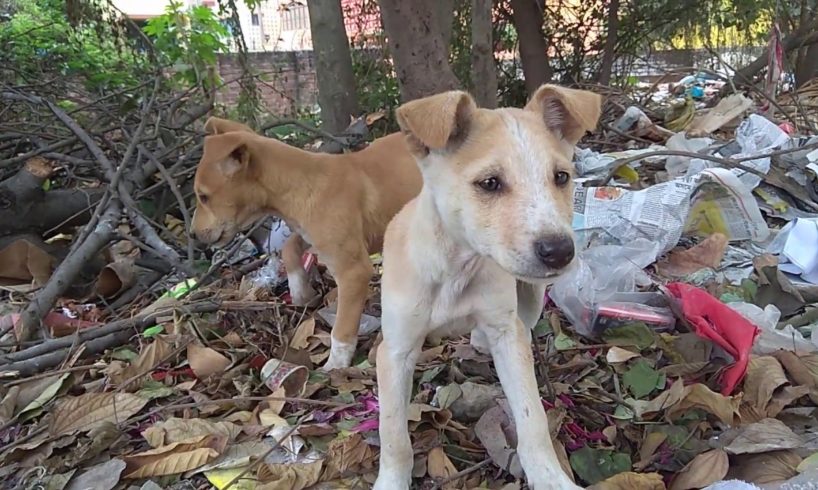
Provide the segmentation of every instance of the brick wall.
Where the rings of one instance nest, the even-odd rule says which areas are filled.
[[[312,51],[282,51],[280,52],[268,52],[248,53],[248,61],[254,72],[260,74],[258,86],[261,93],[261,101],[272,116],[288,116],[300,109],[311,108],[317,104],[317,85]],[[218,102],[228,106],[237,104],[240,90],[237,80],[242,74],[237,55],[232,53],[219,56],[219,74],[226,84],[219,93]]]

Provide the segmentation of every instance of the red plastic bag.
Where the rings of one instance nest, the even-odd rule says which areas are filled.
[[[672,283],[667,285],[668,290],[678,301],[686,320],[695,328],[695,333],[704,338],[711,340],[722,348],[736,360],[734,364],[726,369],[721,380],[723,395],[730,395],[746,373],[750,354],[753,344],[760,331],[757,327],[738,313],[702,289],[683,283]]]

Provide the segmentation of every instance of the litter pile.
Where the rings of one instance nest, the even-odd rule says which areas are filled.
[[[609,97],[603,132],[576,155],[575,228],[580,251],[575,267],[550,287],[546,313],[532,335],[537,374],[560,462],[577,483],[593,489],[796,489],[818,479],[818,185],[818,138],[813,115],[785,111],[801,105],[782,97],[777,116],[743,94],[730,95],[709,109],[684,96],[676,106],[661,96],[645,106],[615,93]],[[307,309],[291,306],[278,253],[288,232],[281,222],[259,230],[203,262],[183,233],[172,234],[190,215],[152,210],[164,218],[175,266],[163,268],[148,260],[160,242],[143,243],[128,229],[113,229],[97,272],[78,293],[63,288],[41,317],[47,339],[32,342],[20,332],[34,296],[50,289],[61,238],[6,241],[0,248],[0,275],[6,300],[0,312],[0,478],[5,488],[94,489],[129,488],[305,489],[368,488],[374,480],[378,451],[378,408],[374,366],[380,315],[378,277],[374,277],[354,367],[325,373],[316,369],[327,358],[337,292],[319,258],[307,253],[303,259],[324,302]],[[417,484],[423,489],[522,488],[522,474],[515,450],[514,427],[490,359],[474,350],[465,338],[425,346],[415,377],[409,413]],[[155,180],[120,190],[137,198],[124,212],[133,220],[152,189],[172,181],[187,189],[198,149],[187,142],[168,158],[186,160],[167,175],[162,156]],[[20,176],[48,197],[51,176],[47,157],[21,160]],[[86,153],[65,153],[62,162],[93,158]],[[169,185],[160,205],[179,200]],[[75,183],[57,191],[91,192]],[[145,279],[145,264],[159,269]],[[144,148],[145,161],[160,148]],[[118,197],[99,194],[91,203]],[[83,236],[83,227],[63,232]]]

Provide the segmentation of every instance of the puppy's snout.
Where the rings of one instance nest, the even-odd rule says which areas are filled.
[[[208,244],[201,240],[200,238],[195,231],[191,231],[191,238],[194,248],[200,251],[206,250],[208,248]]]
[[[547,236],[539,239],[534,242],[534,251],[539,260],[546,266],[553,269],[560,269],[566,266],[573,260],[575,252],[574,243],[570,237],[562,235],[556,236]]]

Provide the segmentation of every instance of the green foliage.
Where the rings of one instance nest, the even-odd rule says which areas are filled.
[[[208,6],[196,6],[184,11],[182,2],[172,1],[167,5],[164,15],[149,20],[143,30],[151,39],[162,62],[174,68],[174,79],[182,86],[202,85],[206,88],[213,88],[219,80],[215,72],[210,68],[216,65],[218,53],[227,51],[229,34],[228,30]]]
[[[98,91],[124,88],[135,83],[137,79],[134,75],[145,62],[144,57],[116,42],[120,35],[114,23],[97,20],[88,20],[76,26],[70,25],[61,0],[14,0],[12,17],[6,22],[0,23],[0,63],[8,67],[13,67],[17,77],[26,80],[36,78],[44,71],[82,80],[88,89]]]

